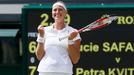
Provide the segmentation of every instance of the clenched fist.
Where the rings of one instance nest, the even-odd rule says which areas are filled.
[[[78,31],[74,31],[72,32],[71,32],[68,38],[69,40],[73,40],[78,34]]]
[[[42,37],[44,37],[45,32],[44,31],[44,27],[41,25],[39,25],[37,29],[38,30],[38,34]]]

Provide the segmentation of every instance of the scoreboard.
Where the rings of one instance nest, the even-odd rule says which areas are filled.
[[[65,23],[66,23],[73,27],[77,29],[79,29],[96,20],[106,14],[118,16],[118,19],[108,26],[101,29],[96,30],[87,32],[80,34],[80,35],[82,39],[80,48],[81,56],[80,60],[79,60],[78,64],[74,65],[73,71],[75,75],[134,75],[134,33],[133,35],[134,29],[134,8],[133,6],[129,6],[125,7],[117,5],[110,5],[104,6],[90,5],[90,4],[85,6],[81,5],[80,6],[74,5],[69,5],[68,8],[68,14],[65,19]],[[22,30],[24,58],[25,60],[24,65],[25,63],[24,68],[26,75],[36,75],[38,74],[37,69],[39,62],[35,56],[35,52],[37,44],[36,40],[37,36],[37,29],[38,25],[48,26],[52,24],[53,22],[52,16],[51,13],[52,9],[51,8],[51,4],[49,5],[33,5],[25,6],[22,10],[22,24],[23,22]]]

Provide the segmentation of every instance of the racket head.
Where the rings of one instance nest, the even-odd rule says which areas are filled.
[[[112,21],[116,20],[117,18],[117,16],[109,16],[107,17],[103,17],[99,19],[97,19],[97,20],[82,28],[78,30],[79,33],[93,30],[99,29],[104,27],[107,26],[112,23]]]

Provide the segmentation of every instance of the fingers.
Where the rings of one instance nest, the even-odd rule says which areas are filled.
[[[38,28],[38,30],[41,29],[45,28],[41,25],[39,25]]]
[[[74,32],[70,33],[69,38],[67,39],[72,40],[78,35],[78,31],[72,31]]]
[[[42,37],[44,37],[44,32],[45,34],[44,29],[45,28],[41,25],[39,25],[37,29],[38,30],[38,34]]]

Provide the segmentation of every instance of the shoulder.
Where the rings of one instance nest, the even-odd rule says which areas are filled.
[[[78,29],[72,27],[68,25],[67,24],[67,29],[73,31]]]
[[[49,25],[51,26],[46,26],[43,28],[48,29],[52,27],[53,26]]]
[[[51,30],[52,26],[48,26],[44,27],[44,30],[46,31]]]

